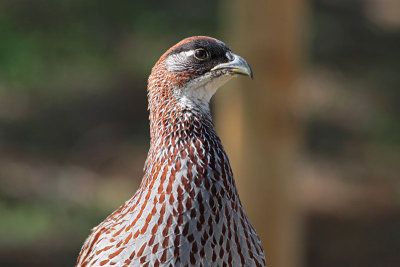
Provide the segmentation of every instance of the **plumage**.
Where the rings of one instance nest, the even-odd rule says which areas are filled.
[[[208,102],[218,88],[236,74],[253,75],[250,67],[245,60],[236,55],[222,42],[209,37],[198,36],[185,39],[174,46],[164,53],[154,67],[148,80],[148,93],[151,143],[145,165],[144,177],[136,194],[98,226],[94,228],[84,244],[77,261],[78,266],[265,266],[265,256],[258,236],[248,219],[241,204],[228,158],[214,129]]]

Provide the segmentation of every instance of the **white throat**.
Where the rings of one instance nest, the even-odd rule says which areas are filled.
[[[233,77],[232,75],[223,75],[216,78],[212,78],[211,75],[205,75],[193,80],[189,82],[183,87],[176,90],[176,92],[178,95],[179,103],[182,107],[191,108],[196,107],[205,108],[209,111],[209,103],[211,98],[216,92],[219,88]]]

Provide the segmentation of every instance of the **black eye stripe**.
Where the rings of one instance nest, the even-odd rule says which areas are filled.
[[[222,42],[213,40],[203,39],[197,39],[184,44],[176,48],[168,53],[167,57],[185,52],[189,52],[189,54],[186,54],[186,58],[181,57],[182,61],[178,64],[180,65],[170,66],[176,72],[184,72],[199,75],[201,75],[209,71],[217,65],[223,63],[229,62],[229,58],[227,58],[227,53],[232,51]],[[204,49],[207,53],[202,53]]]
[[[207,50],[209,53],[211,58],[215,58],[224,57],[226,53],[227,52],[231,50],[224,44],[224,43],[206,39],[198,39],[184,44],[178,47],[169,53],[170,54],[177,54],[184,51],[189,51],[198,49],[202,48]]]

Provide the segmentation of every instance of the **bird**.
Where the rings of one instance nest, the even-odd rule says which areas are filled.
[[[155,64],[148,79],[147,91],[150,126],[150,146],[144,168],[144,176],[136,193],[119,208],[93,229],[84,243],[77,260],[76,267],[93,266],[226,266],[266,266],[265,256],[260,239],[245,212],[239,197],[229,160],[214,127],[210,109],[210,99],[219,88],[234,76],[243,75],[253,78],[253,72],[246,60],[232,52],[225,43],[214,38],[205,36],[195,36],[184,39],[166,51]]]

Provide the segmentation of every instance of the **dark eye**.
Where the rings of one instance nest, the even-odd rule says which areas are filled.
[[[199,59],[200,60],[204,60],[208,58],[209,56],[209,55],[208,51],[202,48],[198,48],[200,49],[196,49],[194,53],[195,58]]]

